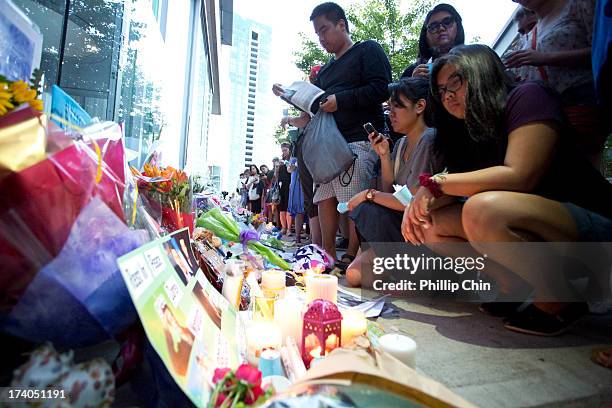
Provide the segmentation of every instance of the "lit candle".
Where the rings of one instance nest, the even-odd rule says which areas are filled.
[[[343,317],[341,327],[341,340],[342,346],[348,345],[353,338],[365,334],[367,330],[367,321],[363,312],[356,309],[347,309],[342,311],[341,312]]]
[[[237,261],[229,262],[229,260],[225,268],[225,273],[222,291],[223,296],[237,309],[239,308],[241,299],[241,293],[243,285],[243,281],[244,277],[243,272],[244,263],[241,261]]]
[[[317,299],[321,299],[329,301],[336,304],[337,302],[338,279],[336,276],[324,274],[314,274],[306,277],[306,282],[307,302],[309,303]]]
[[[407,336],[393,333],[394,334],[386,334],[379,338],[379,346],[386,352],[390,354],[411,368],[415,368],[416,352],[417,346],[414,340]]]
[[[271,349],[280,350],[282,343],[282,335],[280,329],[276,324],[268,322],[260,322],[256,323],[252,323],[246,331],[247,349],[247,360],[253,367],[258,367],[259,361],[259,357],[262,351],[266,349]]]
[[[266,270],[262,272],[262,276],[261,287],[266,295],[274,296],[278,296],[279,298],[283,298],[285,294],[285,290],[286,280],[285,272],[280,270]]]
[[[303,304],[294,298],[288,297],[276,300],[274,308],[275,310],[274,318],[276,323],[280,327],[284,341],[287,337],[291,337],[295,339],[301,339],[302,319],[302,314]]]

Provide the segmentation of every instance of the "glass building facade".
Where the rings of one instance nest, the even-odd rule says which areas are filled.
[[[139,167],[153,150],[161,152],[164,164],[185,167],[193,173],[206,174],[208,122],[213,107],[214,77],[217,63],[211,60],[211,49],[210,32],[217,32],[216,27],[208,28],[207,8],[217,7],[217,2],[206,0],[13,0],[39,27],[44,36],[41,64],[45,82],[45,97],[49,98],[51,86],[57,84],[75,99],[91,116],[120,123],[124,130],[126,147],[133,151],[131,164]]]

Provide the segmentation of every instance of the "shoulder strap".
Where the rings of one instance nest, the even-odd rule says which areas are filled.
[[[394,179],[398,177],[397,176],[399,169],[400,164],[402,155],[402,151],[406,138],[404,135],[400,140],[396,154],[394,165]]]

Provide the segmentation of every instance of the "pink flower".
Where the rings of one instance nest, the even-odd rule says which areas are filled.
[[[215,385],[217,383],[225,377],[227,373],[231,372],[231,368],[216,368],[212,380]]]
[[[257,385],[247,392],[244,402],[248,405],[255,403],[260,396],[264,394],[264,392],[261,387]]]
[[[244,381],[248,383],[257,387],[261,386],[261,382],[262,374],[258,369],[254,368],[247,364],[243,364],[237,368],[235,375],[237,379]]]

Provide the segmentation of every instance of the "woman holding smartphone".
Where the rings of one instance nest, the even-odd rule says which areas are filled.
[[[381,192],[370,188],[361,192],[352,197],[348,204],[350,217],[354,220],[361,242],[403,242],[400,226],[405,206],[393,196],[393,185],[397,184],[408,187],[412,192],[416,192],[418,185],[418,176],[424,172],[436,172],[441,170],[441,160],[432,152],[435,138],[435,129],[428,127],[425,118],[429,85],[427,79],[417,78],[406,78],[389,85],[390,120],[394,131],[405,135],[397,141],[391,152],[389,139],[375,131],[370,133],[368,137],[373,148],[381,160],[382,184]],[[361,255],[354,260],[347,270],[347,279],[351,285],[357,286],[361,279],[360,273]]]

